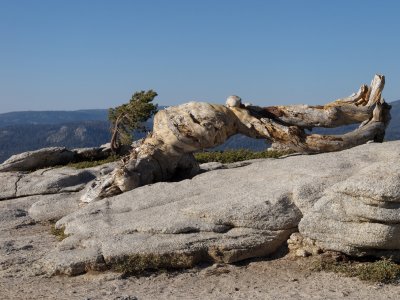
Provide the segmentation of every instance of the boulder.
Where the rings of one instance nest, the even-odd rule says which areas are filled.
[[[111,149],[108,144],[106,144],[99,147],[83,148],[78,148],[70,150],[63,147],[55,147],[45,148],[34,151],[30,151],[11,156],[10,158],[0,165],[0,172],[29,172],[41,169],[58,166],[63,166],[73,162],[102,160],[108,158],[112,153]],[[131,146],[127,146],[123,153],[126,154],[131,150]]]
[[[400,259],[400,168],[398,157],[388,156],[383,152],[378,154],[382,161],[376,162],[360,170],[345,181],[337,183],[325,191],[324,195],[316,203],[300,222],[299,229],[303,236],[313,239],[322,249],[334,250],[354,256],[363,256],[370,255],[391,257],[395,259]],[[393,152],[398,156],[399,150]]]
[[[76,192],[83,189],[89,181],[95,179],[96,174],[87,170],[80,170],[65,167],[59,168],[47,170],[41,170],[22,176],[18,184],[17,196],[24,196],[42,194],[53,194],[67,192]]]
[[[64,168],[59,168],[39,170],[30,173],[14,172],[8,172],[0,173],[0,200],[36,195],[53,194],[71,192],[77,192],[85,188],[86,184],[100,175],[103,169],[98,167],[91,169],[78,170],[73,168],[63,167]]]
[[[70,151],[63,147],[52,147],[48,148],[44,148],[39,150],[26,152],[19,154],[11,156],[10,158],[0,165],[0,172],[27,171],[31,171],[53,166],[60,165],[64,165],[69,163],[73,161],[75,156],[74,152]]]
[[[224,174],[224,170],[218,170],[200,175],[191,180],[172,183],[159,183],[134,190],[113,198],[93,202],[58,221],[57,228],[65,228],[65,234],[71,235],[61,243],[58,248],[47,255],[43,262],[46,271],[52,274],[63,274],[74,275],[92,269],[101,269],[105,266],[118,270],[128,270],[143,267],[190,267],[202,261],[214,261],[230,263],[253,257],[267,255],[275,251],[297,227],[301,214],[285,191],[275,197],[253,196],[250,189],[241,190],[240,184],[231,184],[244,176],[240,171],[235,174]],[[259,181],[252,186],[260,191],[269,189],[263,182]],[[244,184],[252,184],[246,178]],[[133,259],[132,265],[125,263]]]
[[[341,152],[287,157],[283,159],[270,159],[244,163],[242,167],[213,170],[179,182],[165,182],[144,186],[116,196],[92,202],[65,216],[56,223],[57,229],[63,229],[68,237],[42,259],[41,264],[48,273],[73,275],[93,270],[111,269],[129,271],[145,268],[186,268],[200,262],[221,262],[230,263],[254,257],[269,255],[286,242],[290,235],[298,229],[298,225],[304,214],[306,222],[301,221],[301,231],[316,249],[320,249],[319,241],[332,239],[332,243],[326,242],[322,248],[326,250],[347,250],[335,246],[335,238],[339,235],[346,241],[356,240],[371,248],[373,236],[380,236],[379,246],[381,250],[389,247],[396,248],[397,227],[397,193],[396,178],[387,175],[397,171],[396,162],[400,154],[400,141],[380,144],[372,143]],[[344,195],[350,191],[365,202],[375,203],[357,211],[361,214],[352,232],[352,216],[348,215],[351,210],[337,207],[334,197],[328,199],[329,195]],[[329,201],[336,210],[326,208],[326,215],[315,215],[319,208]],[[372,174],[370,181],[364,181],[364,174]],[[332,221],[344,227],[329,227]],[[354,203],[356,212],[361,203]],[[357,226],[364,226],[364,230],[357,230]],[[382,221],[387,223],[384,231]],[[355,184],[357,177],[360,184]],[[380,203],[387,203],[381,208]],[[378,168],[372,171],[367,168]],[[367,196],[374,200],[366,200]],[[392,212],[384,214],[388,209]],[[376,175],[382,174],[382,179]],[[350,201],[346,205],[353,205]]]

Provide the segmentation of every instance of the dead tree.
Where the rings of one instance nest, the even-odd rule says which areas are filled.
[[[239,97],[235,96],[229,97],[225,105],[219,105],[200,102],[193,102],[168,108],[158,112],[155,116],[152,134],[147,137],[140,146],[133,150],[128,159],[107,178],[100,180],[88,189],[82,200],[88,202],[94,199],[106,197],[124,192],[140,186],[156,182],[169,180],[178,174],[189,176],[197,172],[198,166],[192,154],[198,150],[210,148],[223,144],[230,136],[240,133],[250,137],[271,140],[273,149],[283,149],[303,153],[314,153],[338,151],[353,147],[371,141],[382,142],[385,134],[385,130],[390,120],[390,107],[381,96],[385,81],[383,75],[375,75],[370,86],[362,85],[358,92],[346,98],[336,100],[323,106],[298,105],[261,107],[243,105]],[[323,135],[306,133],[314,127],[336,127],[355,123],[362,123],[356,130],[342,135]]]

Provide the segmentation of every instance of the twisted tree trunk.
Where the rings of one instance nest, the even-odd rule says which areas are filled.
[[[362,85],[358,92],[346,98],[336,100],[323,106],[314,106],[302,105],[259,107],[242,105],[239,97],[233,96],[229,97],[225,106],[198,102],[192,102],[160,111],[155,115],[153,133],[146,138],[141,146],[133,150],[129,158],[125,160],[122,166],[114,171],[110,178],[100,180],[96,186],[92,184],[82,200],[88,201],[113,195],[153,182],[169,180],[178,174],[182,175],[191,176],[199,169],[192,153],[196,151],[217,146],[224,143],[230,136],[240,133],[250,137],[266,139],[272,142],[272,148],[279,149],[288,149],[303,153],[313,153],[337,151],[356,146],[371,141],[382,142],[385,134],[385,130],[390,120],[390,107],[381,96],[385,81],[383,75],[375,75],[370,86]],[[361,123],[360,127],[352,132],[337,136],[313,134],[306,133],[306,129],[310,130],[314,127],[335,127],[356,123]]]

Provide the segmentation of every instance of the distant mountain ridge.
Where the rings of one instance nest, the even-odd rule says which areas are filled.
[[[38,149],[46,147],[57,146],[63,146],[68,148],[89,147],[98,146],[107,142],[110,138],[109,123],[104,121],[83,121],[58,124],[23,124],[11,125],[0,128],[0,162],[2,162],[14,154]]]
[[[98,146],[107,142],[110,140],[110,125],[108,121],[108,109],[93,109],[91,110],[63,111],[33,111],[13,112],[0,114],[0,163],[14,154],[52,146],[64,146],[68,148],[83,147],[91,147]],[[219,150],[244,148],[258,151],[262,150],[267,147],[267,143],[263,140],[257,140],[241,135],[232,136],[224,145],[215,148]],[[391,111],[392,119],[387,131],[386,136],[386,140],[395,140],[400,139],[400,100],[389,103],[393,106]],[[355,125],[350,125],[337,128],[327,129],[322,128],[314,129],[313,133],[328,134],[341,134],[349,131],[355,128]],[[135,138],[140,138],[144,136],[144,133],[135,133]],[[149,130],[151,129],[152,121],[147,121],[146,125]],[[165,107],[159,107],[160,110]]]
[[[66,111],[28,111],[12,112],[0,114],[0,128],[11,125],[32,124],[56,124],[73,122],[88,121],[107,121],[108,113],[108,109],[92,109],[88,110]]]

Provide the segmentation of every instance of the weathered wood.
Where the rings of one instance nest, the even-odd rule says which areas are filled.
[[[84,197],[85,201],[105,197],[126,191],[153,182],[169,180],[178,174],[192,176],[199,167],[191,154],[196,151],[217,146],[224,143],[230,136],[240,133],[250,137],[266,139],[272,142],[272,148],[279,149],[288,149],[304,153],[313,153],[337,151],[356,146],[371,141],[382,142],[385,134],[385,130],[390,120],[390,107],[381,96],[385,81],[384,75],[376,75],[372,81],[371,86],[362,85],[358,92],[348,97],[336,100],[323,106],[296,105],[263,107],[251,106],[244,106],[238,96],[229,97],[225,106],[198,102],[193,102],[168,108],[157,113],[154,119],[153,133],[144,140],[142,145],[132,151],[131,155],[124,163],[122,167],[114,171],[111,177],[94,187],[97,191],[90,190]],[[359,128],[351,132],[336,136],[313,134],[307,134],[305,130],[315,127],[335,127],[355,123],[362,123]]]
[[[383,75],[375,75],[370,87],[362,85],[358,92],[346,98],[336,100],[323,106],[294,105],[284,106],[273,106],[264,108],[265,113],[265,117],[277,120],[288,126],[297,126],[305,128],[320,127],[324,127],[329,128],[358,123],[370,118],[376,103],[380,101],[383,88],[385,83],[385,79]]]

